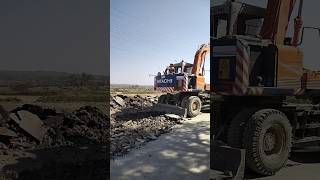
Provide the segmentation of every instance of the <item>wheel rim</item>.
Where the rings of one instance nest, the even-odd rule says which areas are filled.
[[[192,109],[193,111],[198,110],[200,105],[199,102],[196,101],[192,103]]]
[[[286,143],[285,131],[283,127],[278,124],[275,124],[270,127],[269,127],[264,135],[263,142],[263,150],[264,152],[267,156],[271,156],[277,154],[281,154]]]

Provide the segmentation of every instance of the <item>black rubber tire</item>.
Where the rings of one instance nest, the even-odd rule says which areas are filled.
[[[165,104],[166,104],[167,95],[165,94],[161,95],[160,96],[158,99],[158,103]]]
[[[187,101],[186,103],[187,103],[186,105],[187,109],[187,113],[188,117],[194,117],[198,115],[200,113],[202,105],[201,100],[199,97],[195,96],[190,96]],[[195,105],[196,108],[194,108],[194,103]]]
[[[249,120],[253,113],[257,111],[259,109],[255,108],[246,108],[237,113],[236,115],[231,121],[228,129],[227,138],[227,142],[229,146],[236,148],[242,148],[242,142],[244,129],[248,120]]]
[[[187,108],[187,104],[189,97],[190,96],[184,96],[181,101],[181,102],[180,106],[183,108]]]
[[[286,163],[288,159],[292,144],[292,128],[289,121],[284,113],[274,109],[264,109],[260,110],[253,114],[247,124],[243,137],[243,146],[246,150],[246,165],[253,171],[259,174],[264,175],[273,175],[283,167]],[[274,136],[273,146],[271,150],[265,151],[266,140],[265,137],[269,131],[274,132]]]

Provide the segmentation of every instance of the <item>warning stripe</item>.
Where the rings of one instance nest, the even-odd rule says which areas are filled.
[[[236,95],[241,95],[245,94],[249,85],[249,75],[248,71],[249,63],[249,57],[247,53],[245,48],[241,45],[241,47],[240,45],[240,43],[236,49],[237,54],[236,59],[236,68],[235,83],[233,89],[233,93]]]
[[[156,87],[157,92],[158,91],[165,92],[174,92],[174,87]]]
[[[182,91],[188,91],[188,82],[187,84],[188,80],[188,75],[186,74],[184,74],[183,84],[183,88]]]
[[[192,90],[193,89],[189,89],[188,85],[189,79],[188,74],[184,74],[183,87],[182,92],[191,92]]]

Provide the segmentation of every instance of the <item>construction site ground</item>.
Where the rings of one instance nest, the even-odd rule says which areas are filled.
[[[202,113],[196,117],[174,126],[171,132],[161,135],[158,139],[149,142],[144,146],[134,149],[122,157],[117,157],[113,160],[111,160],[111,180],[141,180],[146,179],[161,180],[165,179],[176,180],[184,179],[185,180],[208,179],[209,175],[210,145],[209,136],[210,130],[210,113]]]
[[[132,149],[127,153],[125,153],[121,156],[115,156],[111,162],[111,179],[128,180],[152,179],[155,180],[168,179],[172,180],[179,179],[193,180],[200,179],[208,179],[209,174],[210,150],[209,129],[210,113],[204,112],[198,116],[189,120],[183,121],[182,124],[177,124],[173,126],[171,131],[163,134],[154,140],[148,142],[143,145]],[[320,174],[318,171],[320,168],[320,149],[318,152],[308,153],[292,153],[291,157],[286,166],[273,176],[263,177],[247,171],[245,179],[253,179],[272,180],[283,179],[298,180],[306,177],[310,179],[320,179]]]
[[[261,177],[253,176],[247,178],[249,179],[270,180],[280,180],[287,179],[291,180],[312,179],[320,179],[320,171],[319,173],[320,166],[320,150],[317,152],[292,153],[291,155],[291,159],[284,168],[281,169],[276,175],[267,177]]]

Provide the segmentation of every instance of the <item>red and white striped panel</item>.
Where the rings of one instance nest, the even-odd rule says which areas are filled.
[[[156,87],[156,91],[165,92],[174,92],[174,87]]]
[[[193,90],[188,88],[188,83],[189,79],[188,81],[188,75],[186,74],[184,74],[183,85],[182,91],[185,92],[191,91]]]
[[[249,85],[249,63],[250,63],[249,59],[249,55],[246,48],[240,43],[238,43],[236,50],[236,67],[235,84],[232,91],[234,95],[244,95],[247,91],[247,89]]]

